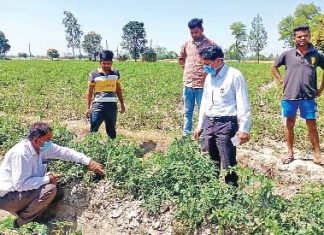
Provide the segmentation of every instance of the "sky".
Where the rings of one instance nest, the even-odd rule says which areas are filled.
[[[99,0],[0,0],[0,29],[9,41],[11,48],[7,55],[16,55],[20,52],[28,52],[29,43],[33,55],[45,55],[48,48],[56,48],[62,56],[72,51],[66,45],[64,27],[62,23],[64,11],[69,11],[76,17],[84,34],[94,31],[102,36],[102,46],[106,48],[106,41],[110,50],[121,49],[122,28],[130,21],[143,21],[147,40],[152,42],[152,47],[161,46],[178,53],[183,43],[191,37],[187,25],[188,21],[193,18],[202,18],[205,35],[226,50],[234,41],[234,37],[231,34],[230,25],[234,22],[240,21],[245,24],[249,33],[253,19],[258,14],[262,17],[262,22],[268,35],[267,46],[261,53],[265,55],[273,54],[277,55],[285,50],[283,42],[279,41],[278,24],[282,18],[292,15],[299,4],[313,3],[324,11],[324,0],[303,1],[293,0],[237,0],[215,1],[173,0],[122,0],[116,1]]]

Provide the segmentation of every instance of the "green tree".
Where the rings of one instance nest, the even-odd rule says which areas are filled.
[[[224,55],[226,59],[232,60],[236,60],[237,58],[237,54],[238,54],[236,50],[236,46],[234,42],[233,44],[231,44],[229,48],[226,50],[224,52],[225,55]]]
[[[246,50],[246,44],[245,44],[247,40],[246,26],[241,22],[234,22],[230,27],[230,28],[232,31],[232,35],[234,36],[235,40],[235,45],[234,43],[235,49],[235,57],[240,63],[241,58],[243,58],[245,54]]]
[[[102,50],[101,41],[102,39],[101,35],[93,31],[90,32],[84,36],[84,40],[82,43],[82,47],[84,50],[84,51],[88,53],[89,57],[93,57],[95,61],[99,51]]]
[[[81,37],[83,34],[83,30],[82,32],[80,24],[78,24],[77,20],[72,13],[68,11],[65,11],[63,12],[65,16],[62,23],[64,24],[65,28],[67,44],[67,46],[72,48],[72,54],[74,58],[75,56],[75,48],[78,48],[79,50],[80,56],[81,54]]]
[[[47,51],[47,56],[48,56],[53,60],[55,58],[59,58],[60,54],[59,56],[59,53],[57,49],[49,48]]]
[[[311,34],[311,39],[314,44],[317,48],[323,52],[324,52],[324,18],[324,14],[320,14],[322,15],[317,16],[315,20],[316,27],[315,25],[314,29]]]
[[[18,57],[23,58],[27,58],[28,57],[27,53],[20,53],[22,52],[18,53]]]
[[[131,56],[135,61],[135,63],[140,56],[140,54],[144,53],[147,49],[146,44],[147,44],[146,33],[144,27],[144,23],[135,21],[130,21],[123,27],[123,31],[122,42],[121,44],[122,48],[128,50]]]
[[[284,18],[279,22],[278,26],[279,36],[280,34],[279,40],[285,41],[284,42],[285,46],[292,47],[294,46],[293,37],[293,29],[298,26],[308,24],[311,28],[312,34],[315,32],[319,31],[323,32],[323,26],[321,27],[320,20],[318,25],[317,21],[318,17],[323,14],[320,13],[320,8],[315,5],[316,4],[311,3],[309,4],[301,4],[297,6],[293,15],[290,15]]]
[[[0,32],[0,58],[5,57],[6,53],[10,50],[11,47],[8,42],[10,41],[7,39],[6,39],[5,35],[1,30]]]
[[[252,23],[252,27],[250,31],[248,42],[249,47],[252,52],[256,53],[258,62],[259,64],[260,57],[260,53],[265,47],[267,43],[267,33],[262,23],[262,18],[258,15],[253,19]]]

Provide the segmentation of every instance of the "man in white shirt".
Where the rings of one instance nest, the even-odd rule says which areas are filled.
[[[251,124],[251,113],[248,95],[247,85],[241,72],[227,65],[224,61],[224,55],[222,49],[218,46],[214,45],[200,51],[205,72],[208,73],[205,81],[203,94],[199,116],[198,125],[194,132],[194,138],[197,139],[201,134],[204,129],[205,136],[205,147],[208,151],[211,159],[215,161],[215,165],[219,169],[221,164],[224,169],[228,169],[236,165],[236,148],[230,138],[237,139],[239,144],[246,143],[249,139],[249,131]],[[237,186],[238,176],[234,171],[228,171],[225,177],[225,182],[230,185]]]
[[[44,211],[48,208],[51,203],[61,199],[63,196],[62,190],[57,186],[58,178],[53,172],[46,172],[47,166],[47,159],[57,159],[77,162],[88,166],[89,170],[104,176],[104,169],[102,165],[91,159],[83,154],[71,149],[57,145],[51,142],[53,136],[52,129],[47,123],[34,123],[29,130],[28,139],[23,140],[10,149],[6,154],[0,168],[0,208],[16,215],[19,217],[14,221],[14,227],[18,227],[41,217]]]

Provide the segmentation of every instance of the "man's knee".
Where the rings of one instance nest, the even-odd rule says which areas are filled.
[[[40,198],[44,199],[47,198],[50,200],[53,200],[55,197],[57,193],[57,185],[53,184],[47,184],[43,186],[40,194]]]
[[[289,130],[293,130],[293,129],[295,125],[295,118],[286,118],[286,128]]]
[[[316,131],[317,129],[316,120],[306,120],[306,124],[309,130],[312,131]]]

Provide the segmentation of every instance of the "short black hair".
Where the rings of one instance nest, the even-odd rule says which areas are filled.
[[[221,47],[220,47],[216,45],[212,45],[207,47],[206,47],[200,50],[199,54],[203,59],[208,60],[214,60],[218,58],[224,58],[224,54]]]
[[[191,19],[188,23],[189,30],[190,29],[192,29],[196,27],[203,29],[202,28],[203,19],[195,18]]]
[[[112,51],[108,50],[104,50],[99,53],[99,57],[100,61],[112,61],[113,57],[114,57],[114,53]]]
[[[295,37],[296,32],[301,31],[306,31],[310,32],[310,27],[307,25],[300,25],[296,27],[293,29],[293,34]]]
[[[40,122],[38,122],[33,124],[32,124],[29,130],[28,137],[29,140],[35,140],[33,139],[38,138],[44,136],[53,130],[50,126],[49,124]]]

